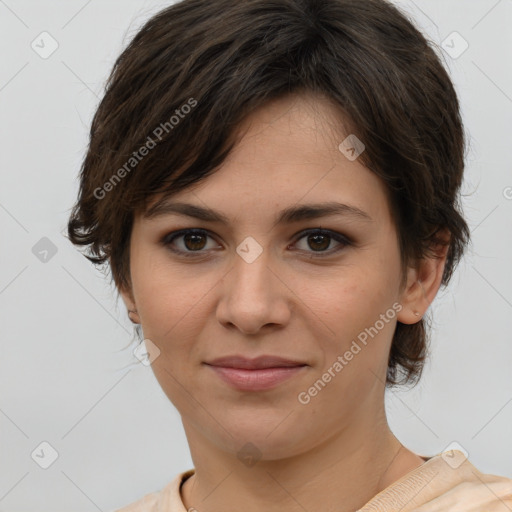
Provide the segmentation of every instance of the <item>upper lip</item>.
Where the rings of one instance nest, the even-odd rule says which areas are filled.
[[[306,366],[306,363],[296,361],[274,356],[265,355],[253,359],[249,359],[242,356],[230,356],[218,358],[206,363],[207,364],[213,366],[246,369],[260,369],[282,367]]]

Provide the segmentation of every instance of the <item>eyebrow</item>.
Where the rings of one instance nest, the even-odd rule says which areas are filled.
[[[320,203],[291,206],[279,212],[275,220],[274,225],[290,223],[307,220],[314,219],[321,217],[339,215],[361,220],[374,222],[368,213],[354,206],[335,202],[327,202],[325,203]],[[200,206],[180,202],[162,201],[149,208],[142,216],[147,220],[162,216],[176,214],[195,218],[203,221],[229,224],[229,219],[221,213],[212,209]]]

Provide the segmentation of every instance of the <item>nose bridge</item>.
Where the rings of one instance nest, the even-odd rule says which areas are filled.
[[[256,294],[260,300],[260,294],[265,294],[269,292],[272,287],[272,273],[269,268],[270,258],[270,249],[263,246],[252,237],[247,237],[243,242],[238,245],[236,249],[235,266],[233,273],[234,283],[236,287],[236,293],[242,297],[246,295],[250,296]]]
[[[236,326],[245,333],[255,333],[263,326],[267,324],[278,324],[282,325],[288,321],[290,312],[286,304],[286,298],[282,295],[286,287],[282,287],[276,280],[272,266],[271,250],[253,240],[245,240],[238,246],[233,269],[225,276],[223,295],[217,311],[218,320],[225,324],[231,324]]]

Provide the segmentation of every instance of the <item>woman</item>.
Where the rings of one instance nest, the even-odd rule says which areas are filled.
[[[329,510],[344,511],[512,510],[512,480],[480,473],[458,449],[423,458],[401,444],[388,427],[384,405],[385,387],[417,382],[423,369],[428,335],[423,318],[441,285],[446,286],[469,240],[469,229],[457,206],[464,165],[464,137],[457,96],[448,75],[426,40],[396,8],[382,0],[184,0],[162,11],[148,21],[117,60],[92,124],[90,145],[82,167],[80,194],[68,224],[70,241],[88,247],[90,261],[108,264],[132,322],[143,330],[147,357],[161,386],[180,413],[195,467],[177,476],[168,486],[120,510],[127,511]]]

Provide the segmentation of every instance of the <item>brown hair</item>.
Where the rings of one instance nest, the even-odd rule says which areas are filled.
[[[457,95],[447,73],[431,45],[401,10],[384,0],[185,0],[167,7],[148,20],[117,59],[106,84],[106,92],[92,120],[88,150],[81,167],[79,196],[68,222],[68,237],[74,245],[88,246],[88,258],[96,264],[109,263],[117,288],[130,289],[129,244],[134,215],[147,207],[148,201],[158,194],[168,197],[213,174],[233,147],[232,136],[242,119],[269,100],[294,92],[319,93],[330,99],[344,115],[344,125],[366,145],[358,159],[386,182],[400,245],[404,287],[407,266],[420,258],[435,255],[434,248],[449,244],[441,285],[447,285],[471,235],[460,210],[458,192],[463,178],[465,141]],[[391,386],[419,381],[427,351],[429,330],[423,319],[413,325],[397,323],[389,358],[386,385]],[[450,231],[449,242],[439,236],[442,229]]]

